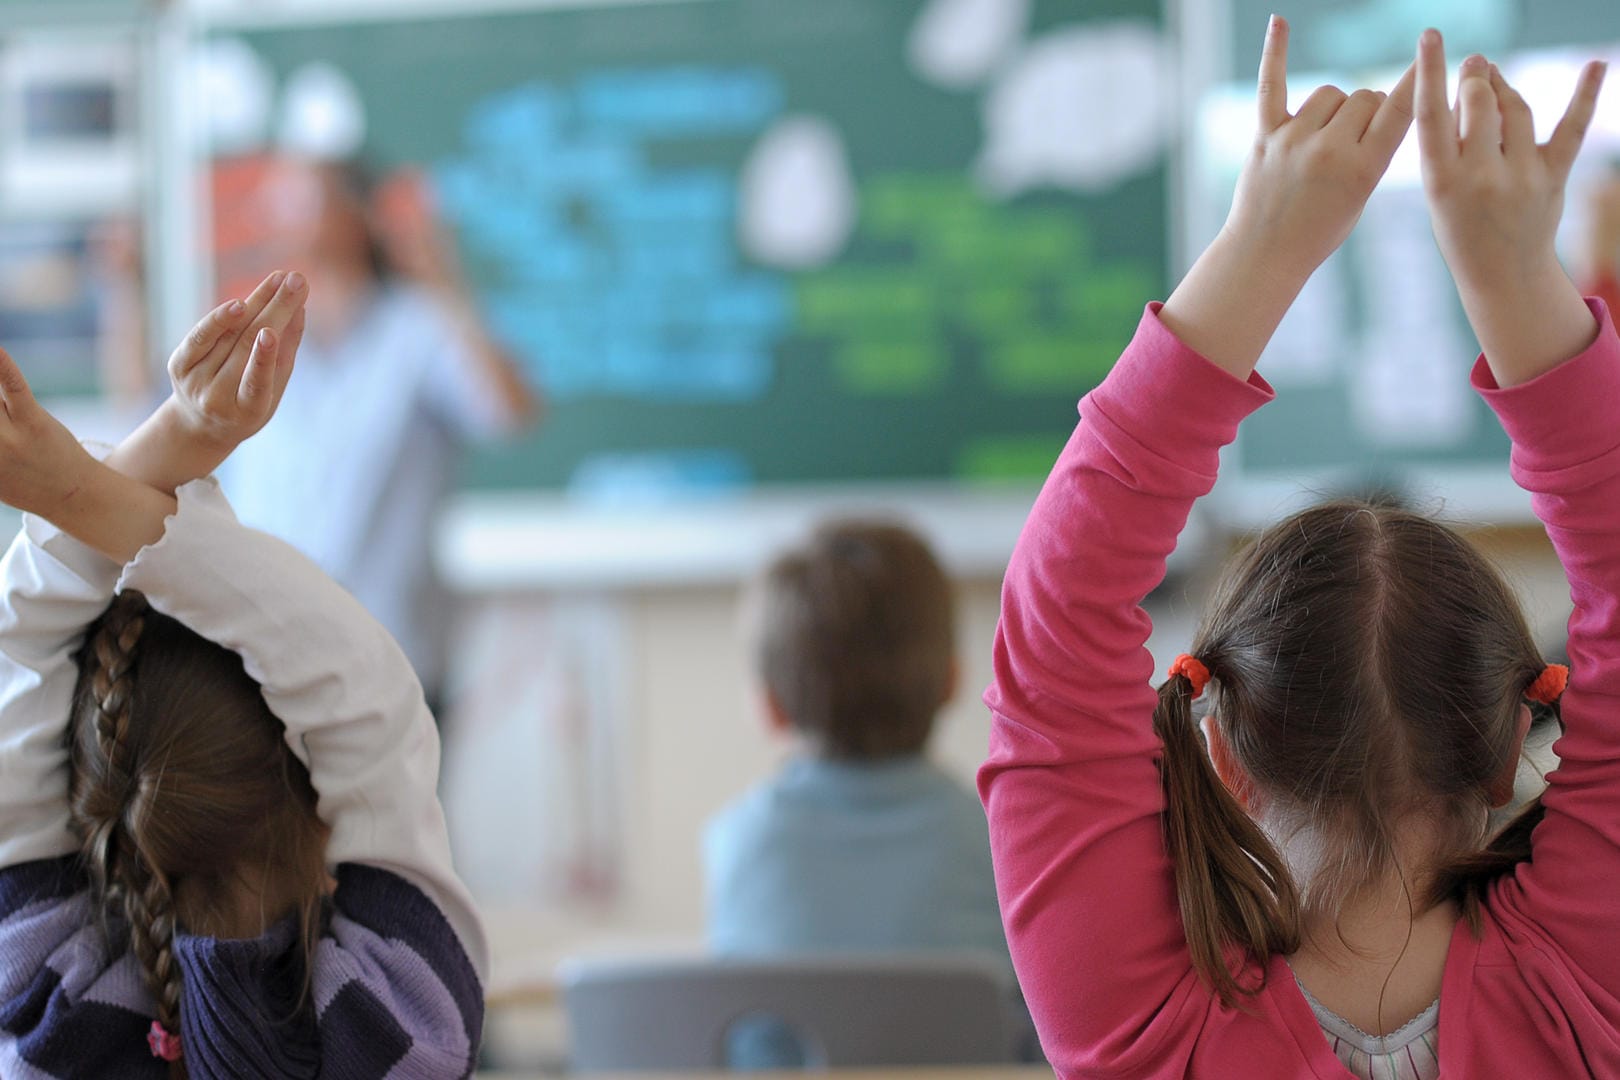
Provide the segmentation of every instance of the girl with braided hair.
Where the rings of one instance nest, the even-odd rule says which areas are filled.
[[[1007,572],[995,651],[991,753],[980,774],[1008,943],[1045,1050],[1059,1077],[1261,1077],[1327,1080],[1620,1076],[1620,450],[1620,337],[1601,299],[1583,300],[1558,261],[1554,242],[1567,179],[1596,106],[1604,68],[1587,66],[1561,123],[1539,144],[1527,103],[1482,56],[1465,59],[1453,109],[1439,33],[1424,34],[1413,66],[1389,94],[1322,87],[1289,112],[1285,65],[1287,24],[1274,19],[1261,62],[1258,133],[1224,228],[1163,305],[1152,305],[1115,368],[1080,404],[1080,423],[1039,496]],[[1395,508],[1340,502],[1308,509],[1267,530],[1229,569],[1185,655],[1155,689],[1142,599],[1157,585],[1194,501],[1215,484],[1220,450],[1274,391],[1254,370],[1267,341],[1311,273],[1346,237],[1415,117],[1432,226],[1482,350],[1472,381],[1512,439],[1511,476],[1527,490],[1570,579],[1572,676],[1539,656],[1511,590],[1467,540],[1442,524]],[[1509,800],[1533,702],[1557,702],[1565,732],[1543,796],[1493,836],[1488,813]]]
[[[16,365],[0,351],[0,498],[25,512],[24,528],[0,563],[0,1076],[8,1077],[462,1077],[471,1073],[481,1033],[486,950],[477,914],[451,863],[437,787],[438,737],[409,664],[387,633],[341,589],[286,544],[238,525],[209,473],[276,410],[303,331],[304,278],[281,273],[205,318],[170,358],[174,394],[126,441],[99,462],[34,401]]]

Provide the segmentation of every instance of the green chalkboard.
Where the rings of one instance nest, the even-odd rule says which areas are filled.
[[[1170,45],[1159,0],[1037,0],[987,61],[946,19],[954,5],[910,0],[688,0],[236,32],[282,80],[309,62],[329,63],[350,78],[367,110],[367,155],[380,167],[414,163],[429,170],[488,318],[552,400],[549,419],[524,442],[476,457],[467,482],[489,488],[808,483],[895,479],[1022,479],[1042,476],[1074,422],[1074,401],[1108,370],[1148,301],[1166,290]],[[1089,98],[1073,96],[1099,70],[1142,85]],[[1035,147],[1000,158],[999,134]],[[918,60],[928,30],[935,59]]]

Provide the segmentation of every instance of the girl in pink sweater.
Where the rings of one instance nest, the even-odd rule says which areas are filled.
[[[991,755],[980,773],[1009,944],[1047,1053],[1061,1077],[1620,1077],[1620,387],[1620,341],[1602,303],[1583,301],[1553,253],[1566,179],[1594,110],[1603,68],[1589,66],[1551,140],[1538,146],[1526,103],[1482,57],[1465,60],[1456,109],[1448,103],[1440,35],[1425,33],[1414,65],[1389,95],[1320,88],[1291,116],[1286,109],[1286,24],[1273,21],[1260,70],[1260,130],[1225,227],[1163,307],[1154,304],[1109,379],[1080,403],[1081,422],[1040,496],[1008,571],[996,648]],[[1461,536],[1418,515],[1345,503],[1309,509],[1269,531],[1231,568],[1186,656],[1155,693],[1141,600],[1157,583],[1194,500],[1214,484],[1219,450],[1273,393],[1253,365],[1302,284],[1348,233],[1416,114],[1434,230],[1484,352],[1472,379],[1512,438],[1512,476],[1528,490],[1567,571],[1575,604],[1568,641],[1575,672],[1562,703],[1561,763],[1541,800],[1494,838],[1485,833],[1488,809],[1507,802],[1533,699],[1557,701],[1565,673],[1542,662],[1503,580]],[[1208,686],[1207,753],[1191,705]]]

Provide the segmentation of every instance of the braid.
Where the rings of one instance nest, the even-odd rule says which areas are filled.
[[[151,869],[145,859],[137,857],[127,862],[122,906],[128,923],[132,950],[140,964],[145,982],[157,1002],[157,1018],[169,1032],[178,1032],[181,989],[181,976],[173,951],[175,924],[174,900],[166,877]]]
[[[103,617],[89,646],[94,659],[91,690],[96,709],[96,736],[100,751],[116,776],[128,780],[132,772],[127,751],[136,651],[144,626],[145,602],[139,594],[128,593],[113,604]]]
[[[157,1020],[168,1032],[178,1033],[182,977],[173,950],[176,917],[174,897],[168,880],[141,848],[139,815],[136,753],[131,736],[138,649],[146,623],[147,605],[142,595],[131,590],[117,597],[93,628],[83,650],[81,686],[90,714],[86,740],[75,748],[80,755],[99,758],[100,769],[75,769],[76,779],[88,774],[98,779],[74,797],[74,806],[83,837],[82,856],[101,901],[102,913],[120,912],[127,926],[131,948],[141,968],[144,981],[157,1003]],[[173,1061],[170,1075],[184,1077],[184,1065]]]
[[[81,692],[92,714],[93,745],[74,744],[74,758],[99,758],[99,768],[85,769],[75,760],[73,809],[82,838],[81,854],[105,911],[120,908],[124,883],[119,869],[128,856],[124,816],[132,794],[134,778],[128,742],[136,650],[144,626],[145,602],[141,594],[129,592],[116,599],[92,628],[82,654]],[[79,790],[86,775],[97,779],[85,789]]]

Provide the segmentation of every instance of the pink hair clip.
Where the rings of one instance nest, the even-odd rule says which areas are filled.
[[[148,1045],[153,1056],[172,1063],[181,1059],[183,1055],[181,1040],[178,1034],[169,1031],[160,1021],[153,1020],[147,1036]]]

